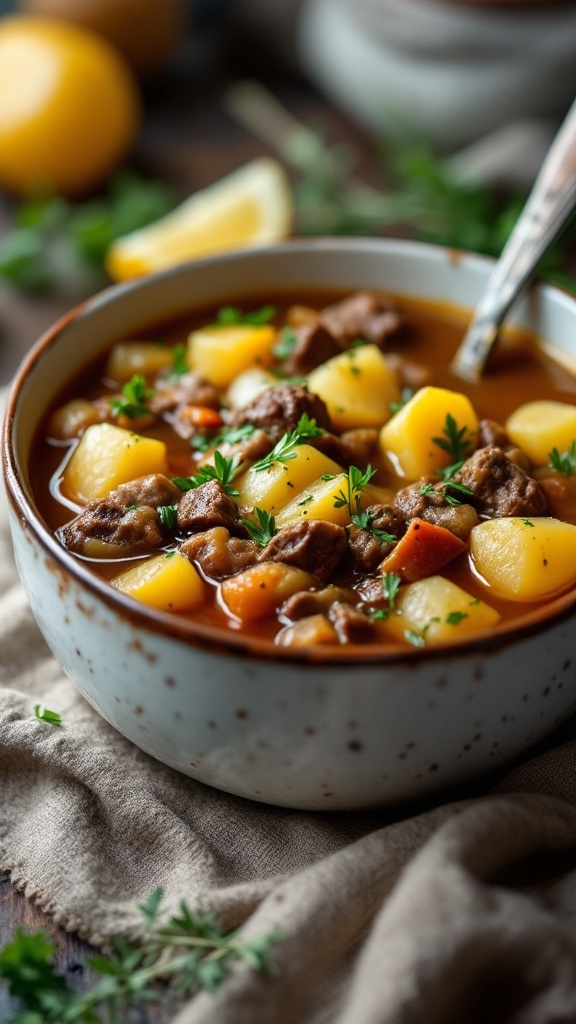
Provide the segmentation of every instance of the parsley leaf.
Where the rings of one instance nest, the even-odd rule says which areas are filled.
[[[201,467],[196,474],[188,478],[180,477],[172,478],[172,482],[183,491],[194,489],[211,480],[218,480],[226,494],[236,497],[240,492],[230,485],[239,467],[240,461],[238,455],[228,459],[217,450],[214,454],[214,465],[207,464]]]
[[[176,380],[189,372],[189,368],[187,360],[187,352],[185,344],[177,344],[174,348],[172,354],[172,365],[169,375],[169,379]]]
[[[459,625],[462,620],[468,617],[468,613],[463,613],[459,611],[451,611],[446,617],[446,623],[450,625],[455,626]]]
[[[469,430],[466,426],[459,428],[455,420],[450,413],[447,413],[444,425],[442,429],[443,437],[432,437],[432,441],[440,448],[451,456],[453,462],[457,462],[461,460],[465,457],[465,453],[472,443],[472,437],[465,438]]]
[[[383,573],[382,580],[382,591],[383,595],[388,602],[390,610],[394,608],[396,597],[402,582],[402,580],[400,576],[394,573]]]
[[[240,426],[230,427],[225,427],[216,435],[211,437],[202,433],[194,433],[190,438],[190,444],[193,449],[201,452],[205,452],[217,447],[223,443],[227,443],[232,444],[240,441],[252,435],[256,429],[253,424],[248,423]]]
[[[345,487],[339,491],[334,500],[334,508],[338,509],[346,506],[352,519],[353,515],[360,516],[362,512],[361,495],[364,489],[376,472],[369,463],[364,473],[356,466],[350,466],[348,472]],[[330,475],[326,475],[323,479],[330,479]]]
[[[284,360],[288,358],[296,345],[298,340],[298,336],[294,328],[289,325],[284,325],[279,332],[279,338],[272,348],[272,352],[277,359]]]
[[[177,504],[167,504],[169,505],[158,506],[157,511],[163,527],[168,531],[172,531],[176,525],[177,519]]]
[[[245,325],[260,326],[268,323],[273,319],[276,314],[276,307],[272,305],[267,305],[250,312],[244,312],[237,307],[228,305],[220,308],[217,312],[217,318],[215,323],[208,325],[211,327],[220,327],[238,325]]]
[[[554,447],[548,456],[550,466],[562,475],[567,477],[576,472],[576,439],[572,441],[569,450],[563,454],[559,453],[558,449]]]
[[[274,516],[262,508],[256,507],[254,509],[258,522],[256,523],[249,519],[242,519],[241,521],[247,528],[253,540],[257,542],[260,546],[265,547],[277,532]]]
[[[403,387],[401,391],[401,396],[399,401],[389,403],[389,409],[394,414],[400,411],[415,394],[415,389],[408,387]]]
[[[351,515],[351,520],[354,525],[369,532],[380,542],[390,544],[394,544],[398,541],[395,535],[374,527],[373,524],[375,517],[375,512],[367,509]]]
[[[62,726],[62,719],[60,714],[45,707],[38,703],[34,707],[35,716],[37,720],[56,726]]]
[[[155,394],[154,390],[148,388],[146,380],[142,375],[135,375],[122,388],[123,397],[119,399],[109,398],[109,404],[113,412],[117,415],[132,419],[142,416],[150,415],[150,411],[145,402]]]

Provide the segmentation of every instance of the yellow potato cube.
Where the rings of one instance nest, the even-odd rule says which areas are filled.
[[[451,416],[458,430],[466,429],[462,439],[470,441],[464,454],[472,454],[476,445],[478,426],[478,419],[469,399],[463,394],[442,388],[429,386],[421,388],[380,430],[380,445],[382,453],[392,462],[395,470],[402,476],[410,480],[415,480],[422,476],[432,474],[438,469],[448,466],[456,460],[432,439],[436,437],[446,439],[447,416]]]
[[[273,360],[271,349],[276,337],[276,329],[270,325],[255,326],[245,325],[234,325],[221,327],[208,327],[191,332],[188,339],[188,360],[190,367],[198,372],[216,387],[226,389],[236,377],[248,368],[270,366]]]
[[[440,576],[431,576],[400,588],[395,601],[395,607],[386,621],[381,624],[384,632],[398,640],[406,640],[416,646],[432,646],[461,639],[492,627],[499,621],[500,615],[495,609],[474,597],[452,582]]]
[[[164,611],[181,612],[192,610],[201,604],[205,595],[205,586],[199,574],[191,562],[177,551],[172,551],[142,561],[110,580],[117,589],[150,607]]]
[[[62,488],[70,499],[83,503],[105,497],[111,490],[123,483],[151,473],[168,474],[168,465],[165,444],[158,440],[142,436],[108,423],[100,423],[89,426],[78,443],[64,471]]]
[[[281,383],[278,377],[263,369],[257,368],[250,368],[235,378],[226,393],[225,398],[226,405],[235,410],[239,409],[249,404],[264,391]]]
[[[576,584],[576,525],[547,517],[511,517],[485,521],[473,528],[470,537],[470,550],[475,568],[496,594],[510,601],[530,602],[547,598]]]
[[[313,481],[324,474],[339,474],[342,468],[331,459],[308,444],[301,444],[294,448],[294,458],[284,462],[273,462],[270,468],[259,471],[252,467],[234,481],[239,493],[237,500],[241,505],[250,505],[264,509],[274,515]]]
[[[374,345],[369,344],[355,348],[331,358],[312,371],[308,378],[309,390],[320,397],[326,403],[332,422],[337,430],[346,430],[358,427],[379,427],[388,420],[391,414],[390,404],[400,399],[400,388],[397,378],[380,349]]]
[[[320,519],[329,521],[342,526],[348,525],[351,521],[347,504],[341,505],[341,491],[347,499],[348,493],[348,473],[340,473],[336,477],[330,480],[318,479],[306,486],[283,507],[276,517],[276,527],[280,529],[299,521],[309,519]]]
[[[119,384],[127,382],[135,375],[141,375],[147,378],[153,377],[162,370],[172,366],[173,353],[171,348],[156,342],[134,341],[117,342],[111,349],[106,363],[105,372],[106,376]]]
[[[540,400],[527,403],[521,406],[513,412],[506,422],[506,430],[511,440],[522,449],[534,464],[542,466],[547,464],[549,454],[555,447],[561,455],[568,451],[576,438],[576,405],[553,401]]]

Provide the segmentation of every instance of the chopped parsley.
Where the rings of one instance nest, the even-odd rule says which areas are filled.
[[[239,467],[240,461],[238,455],[227,459],[217,449],[214,454],[214,465],[209,464],[202,466],[196,474],[188,478],[180,477],[172,478],[172,482],[183,491],[188,491],[199,487],[208,481],[215,480],[219,482],[227,495],[237,496],[240,492],[230,485]]]
[[[394,607],[395,602],[402,580],[400,576],[394,573],[384,573],[382,577],[382,592],[384,597],[388,602],[391,611]]]
[[[177,379],[189,372],[189,368],[187,360],[186,346],[183,344],[178,344],[173,348],[172,359],[172,367],[169,375],[170,379]]]
[[[420,631],[416,630],[406,630],[404,634],[405,639],[412,645],[416,647],[426,647],[427,638],[427,634],[431,624],[440,621],[439,617],[433,616],[422,628]]]
[[[109,404],[112,410],[116,415],[134,419],[143,416],[150,415],[150,410],[145,403],[155,394],[154,390],[148,388],[145,376],[135,375],[122,387],[122,398],[109,398]]]
[[[533,522],[529,519],[525,518],[521,520],[523,524],[528,527],[534,527],[534,526]]]
[[[223,443],[227,443],[232,444],[240,441],[252,435],[256,429],[253,424],[248,423],[240,426],[230,427],[224,427],[217,435],[210,437],[205,434],[199,433],[194,433],[190,439],[190,444],[195,451],[205,452],[217,447]]]
[[[257,519],[257,524],[249,519],[242,519],[241,521],[248,530],[253,540],[261,546],[265,548],[277,532],[274,516],[262,508],[256,507],[254,509]]]
[[[298,508],[299,507],[304,506],[310,503],[313,499],[313,495],[309,494],[297,503]]]
[[[401,391],[401,397],[399,401],[389,403],[389,409],[394,414],[400,411],[415,394],[415,390],[409,387],[404,387]]]
[[[460,506],[463,501],[448,492],[453,490],[466,497],[470,497],[473,493],[470,488],[454,480],[446,480],[443,484],[434,485],[429,483],[422,486],[419,490],[419,494],[426,496],[431,494],[437,491],[441,492],[447,503],[452,506]]]
[[[347,507],[351,518],[354,514],[358,516],[362,514],[361,495],[366,486],[374,475],[376,471],[369,464],[363,474],[357,466],[350,466],[348,472],[345,486],[346,490],[343,487],[337,494],[334,501],[334,508],[338,508]],[[326,479],[331,479],[328,475]]]
[[[308,438],[319,436],[326,432],[318,426],[316,420],[305,413],[300,418],[296,427],[284,435],[269,454],[251,467],[254,471],[258,472],[270,469],[275,462],[284,463],[296,457],[294,449]]]
[[[453,462],[458,462],[466,457],[466,453],[472,442],[472,437],[465,437],[469,430],[466,426],[459,428],[455,420],[450,413],[447,413],[444,425],[442,429],[443,437],[432,437],[432,441],[440,448],[444,451],[449,454]]]
[[[282,327],[279,333],[279,339],[272,348],[273,355],[280,360],[284,360],[289,357],[297,343],[298,339],[298,335],[293,327],[287,325]]]
[[[368,510],[362,510],[361,512],[353,514],[351,518],[352,523],[360,529],[366,530],[374,536],[379,542],[390,544],[394,544],[398,541],[395,535],[374,527],[373,523],[375,518],[375,512]]]
[[[446,623],[450,625],[455,626],[459,625],[462,620],[468,617],[468,613],[463,613],[459,611],[451,611],[446,617]]]

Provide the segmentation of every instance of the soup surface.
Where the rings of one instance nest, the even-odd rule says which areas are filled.
[[[448,368],[465,328],[465,314],[450,307],[362,292],[343,297],[311,294],[203,311],[188,322],[161,326],[146,338],[119,339],[104,359],[75,380],[43,423],[32,452],[31,477],[39,508],[60,542],[118,589],[151,607],[291,646],[361,644],[433,646],[483,632],[547,602],[576,584],[576,379],[544,355],[534,340],[516,333],[504,337],[488,374],[479,384],[463,383]]]

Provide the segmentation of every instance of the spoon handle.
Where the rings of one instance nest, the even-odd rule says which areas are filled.
[[[560,232],[576,204],[576,100],[569,111],[545,159],[526,204],[491,274],[470,326],[451,364],[451,369],[458,377],[475,382],[479,380],[491,350],[497,338],[499,328],[510,307],[526,285],[541,258]]]

